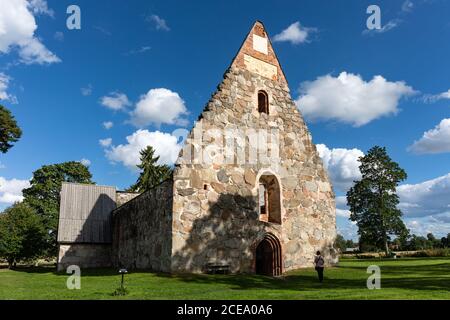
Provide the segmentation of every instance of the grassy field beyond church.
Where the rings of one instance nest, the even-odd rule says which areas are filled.
[[[450,299],[450,258],[404,258],[396,260],[381,260],[375,259],[363,260],[343,259],[338,267],[326,269],[324,284],[317,283],[315,271],[311,268],[290,272],[277,279],[263,276],[249,275],[171,275],[146,272],[133,272],[126,275],[126,286],[130,292],[126,297],[115,297],[110,294],[119,286],[120,279],[116,270],[82,270],[81,290],[68,290],[66,286],[67,274],[54,272],[52,268],[20,268],[16,270],[0,269],[0,299]],[[369,275],[366,271],[367,267],[373,264],[381,267],[381,290],[368,290],[365,283]]]

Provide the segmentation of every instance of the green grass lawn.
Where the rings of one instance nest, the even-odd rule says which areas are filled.
[[[342,259],[338,267],[325,269],[325,280],[323,284],[318,283],[314,269],[304,269],[290,272],[279,278],[251,275],[172,275],[147,272],[134,272],[127,274],[125,283],[130,293],[124,297],[115,297],[110,294],[119,286],[120,278],[116,270],[82,270],[81,290],[68,290],[66,286],[67,274],[54,272],[52,268],[20,268],[16,270],[0,269],[0,299],[450,299],[450,258],[403,258],[396,260],[380,260],[376,259],[364,260]],[[368,290],[365,283],[369,275],[366,271],[367,267],[373,263],[381,267],[381,290]]]

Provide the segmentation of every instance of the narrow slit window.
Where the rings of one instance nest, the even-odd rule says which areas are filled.
[[[269,105],[268,96],[266,92],[262,90],[258,91],[258,110],[260,113],[264,113],[269,114]]]
[[[260,214],[266,214],[268,213],[267,210],[268,209],[267,204],[267,189],[265,185],[264,184],[260,184],[259,187],[259,210]]]

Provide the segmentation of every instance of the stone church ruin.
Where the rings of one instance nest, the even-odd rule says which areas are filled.
[[[336,235],[335,197],[330,181],[301,114],[292,99],[286,79],[263,24],[257,21],[251,29],[220,83],[187,137],[174,168],[173,178],[140,195],[117,192],[113,187],[64,183],[62,189],[58,240],[60,245],[58,263],[60,270],[74,263],[82,267],[124,267],[132,269],[146,269],[155,271],[201,273],[215,266],[221,266],[234,273],[256,273],[270,275],[278,275],[293,269],[313,266],[314,251],[322,250],[328,264],[337,263],[337,256],[333,246]],[[247,132],[241,135],[232,132]],[[258,141],[256,147],[251,141]]]

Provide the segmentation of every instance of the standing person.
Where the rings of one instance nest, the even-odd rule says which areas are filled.
[[[325,261],[323,257],[320,252],[319,250],[318,252],[317,250],[315,260],[314,258],[315,270],[316,270],[318,274],[319,282],[322,283],[323,281],[323,276]]]

